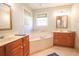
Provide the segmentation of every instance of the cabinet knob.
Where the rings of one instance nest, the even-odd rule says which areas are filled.
[[[20,47],[23,48],[23,46]]]

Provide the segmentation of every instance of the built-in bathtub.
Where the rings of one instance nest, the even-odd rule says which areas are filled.
[[[30,36],[30,54],[34,54],[35,53],[43,50],[49,48],[53,46],[53,42],[52,37],[53,35],[50,33],[45,32],[37,33],[39,32],[35,33],[32,33]]]

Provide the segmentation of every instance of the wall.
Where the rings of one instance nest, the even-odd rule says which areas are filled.
[[[23,29],[22,30],[24,23],[24,9],[30,13],[31,13],[32,16],[32,10],[26,6],[24,6],[20,4],[16,3],[15,5],[14,3],[12,7],[11,5],[12,11],[12,30],[10,30],[0,31],[0,34],[5,35],[6,34],[7,35],[8,33],[8,36],[10,32],[10,34],[13,33],[17,33],[22,31]]]
[[[72,31],[75,31],[76,33],[76,38],[75,43],[75,47],[79,49],[79,4],[73,4],[71,12],[71,27]]]
[[[24,9],[31,14],[32,17],[32,10],[29,8],[25,6],[20,4],[16,4],[16,6],[13,11],[13,19],[14,17],[13,21],[14,25],[13,26],[13,31],[16,32],[20,32],[24,31],[23,26],[24,28],[24,23],[25,19],[24,18],[25,14],[24,13]]]
[[[17,32],[21,31],[21,29],[23,25],[23,8],[21,7],[17,4],[15,4],[12,9],[12,20],[13,26],[12,24],[13,30],[12,28],[13,32]]]
[[[64,9],[65,12],[69,12],[70,14],[71,9],[71,5],[67,5],[69,6],[63,6],[50,8],[45,9],[41,9],[35,10],[33,11],[34,15],[34,16],[38,13],[47,13],[48,15],[48,24],[47,28],[46,28],[42,27],[48,31],[55,31],[56,29],[56,19],[54,13],[59,11],[63,11]],[[35,30],[40,29],[40,28],[36,26],[35,20],[35,16],[34,18],[34,27],[33,25],[34,29]],[[70,30],[71,26],[70,28],[70,17],[69,15],[68,25],[68,29],[66,30]],[[63,28],[63,30],[64,30],[64,29]]]

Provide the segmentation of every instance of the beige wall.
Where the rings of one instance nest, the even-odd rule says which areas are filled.
[[[71,10],[71,5],[67,5],[69,6],[64,6],[51,8],[44,9],[36,10],[33,11],[34,15],[34,27],[33,25],[35,31],[36,30],[40,29],[40,28],[36,26],[35,21],[35,15],[39,13],[47,13],[48,17],[48,27],[42,27],[42,28],[47,30],[50,31],[55,31],[56,29],[56,19],[54,13],[59,11],[63,11],[64,9],[65,12],[69,12],[70,14]],[[68,29],[69,31],[71,27],[70,26],[70,20],[71,20],[69,15],[68,25]]]
[[[76,38],[75,43],[75,47],[79,49],[79,4],[75,4],[72,6],[71,15],[71,27],[72,31],[75,31],[76,33]]]

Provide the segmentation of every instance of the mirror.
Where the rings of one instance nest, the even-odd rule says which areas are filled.
[[[12,29],[12,25],[11,14],[11,7],[9,5],[2,3],[0,3],[0,30],[8,30]]]
[[[68,26],[68,16],[66,15],[62,15],[64,16],[57,16],[56,19],[56,28],[67,28]]]

